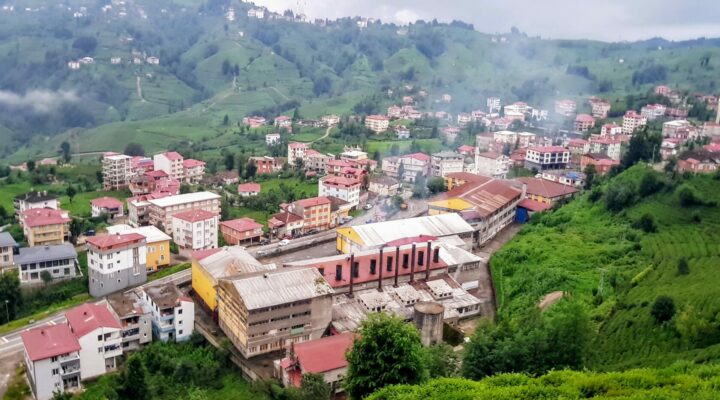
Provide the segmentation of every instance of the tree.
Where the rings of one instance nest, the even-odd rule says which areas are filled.
[[[228,171],[232,171],[234,168],[235,162],[235,158],[234,154],[230,153],[229,153],[225,155],[224,159],[225,169]]]
[[[143,147],[143,146],[138,143],[133,142],[129,142],[126,146],[124,150],[124,154],[130,156],[143,156],[145,155],[145,151]]]
[[[96,171],[96,179],[98,183],[102,184],[104,180],[103,174],[101,170],[97,170],[99,171]]]
[[[442,192],[446,192],[447,188],[445,184],[445,180],[441,177],[431,177],[433,178],[429,179],[427,183],[427,187],[431,194],[436,194]]]
[[[33,160],[28,160],[26,163],[28,171],[30,172],[34,172],[36,168],[36,162]]]
[[[671,320],[676,313],[676,309],[674,301],[671,297],[667,296],[660,296],[656,298],[651,310],[651,314],[657,323],[663,323]]]
[[[307,373],[302,375],[300,390],[302,400],[330,400],[332,393],[331,387],[325,382],[324,378],[321,374],[311,373]]]
[[[440,343],[424,349],[426,358],[425,363],[429,372],[429,378],[453,377],[459,374],[460,361],[459,356],[450,345],[444,343]]]
[[[703,202],[697,195],[694,189],[687,185],[682,185],[678,190],[678,197],[681,207],[691,207],[697,205],[701,205]]]
[[[70,144],[66,141],[63,141],[60,146],[62,154],[63,159],[66,163],[70,161],[71,159],[71,148]]]
[[[428,188],[426,178],[422,173],[423,172],[418,171],[416,175],[412,191],[413,197],[418,198],[424,198],[428,197]]]
[[[359,338],[355,340],[353,346],[346,356],[348,363],[348,371],[345,380],[345,389],[352,399],[360,399],[387,385],[400,384],[415,384],[423,382],[427,378],[428,374],[423,362],[423,350],[418,331],[414,326],[407,324],[397,317],[382,313],[371,313],[361,325]]]
[[[669,157],[664,167],[664,171],[667,173],[674,173],[677,165],[677,158],[675,157]]]
[[[647,233],[652,233],[657,232],[657,228],[653,215],[648,213],[644,213],[640,218],[634,225],[637,228],[642,230]]]
[[[230,204],[228,200],[226,195],[222,197],[221,204],[221,220],[228,220],[230,215]]]
[[[646,127],[633,135],[630,140],[627,152],[625,153],[621,163],[623,168],[628,168],[640,161],[653,162],[659,161],[659,152],[662,140],[662,135],[658,133],[651,133],[646,125]]]
[[[689,265],[687,259],[684,257],[682,257],[678,260],[677,269],[679,275],[687,275],[691,272],[690,271]]]
[[[245,175],[247,179],[251,179],[254,178],[257,172],[257,167],[254,161],[250,160],[247,164],[245,170]]]
[[[590,190],[595,182],[596,176],[596,168],[594,164],[588,164],[583,171],[585,175],[585,179],[584,188],[586,190]]]
[[[6,323],[15,319],[17,309],[22,303],[22,296],[20,288],[20,283],[17,271],[8,271],[1,275],[0,276],[0,321]],[[5,301],[7,301],[7,313],[3,308]]]
[[[73,199],[77,193],[77,189],[74,186],[70,185],[66,188],[66,194],[68,197],[70,201],[70,203],[72,203]]]
[[[82,232],[84,227],[84,223],[79,219],[77,218],[73,218],[71,219],[69,228],[71,236],[74,242],[77,239]]]
[[[635,200],[635,189],[631,184],[624,182],[616,182],[607,189],[605,196],[606,208],[611,211],[618,212],[632,204]]]
[[[404,163],[400,162],[400,164],[397,171],[397,176],[398,178],[401,182],[404,181],[405,171]]]
[[[398,209],[400,209],[400,208],[404,202],[403,198],[400,196],[396,195],[391,198],[391,202],[394,207]]]
[[[228,126],[229,124],[229,117],[226,113],[223,119],[223,126]]]
[[[122,397],[131,399],[140,400],[148,399],[150,396],[149,389],[146,380],[146,369],[140,357],[136,356],[131,356],[126,365],[122,375]]]
[[[662,187],[662,183],[658,180],[655,173],[651,171],[647,171],[641,180],[639,187],[639,192],[642,197],[645,197],[655,193]]]
[[[52,276],[48,270],[46,269],[40,273],[40,275],[41,279],[46,286],[53,280]]]

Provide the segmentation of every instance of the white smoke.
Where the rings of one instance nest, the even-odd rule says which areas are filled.
[[[46,113],[56,110],[62,104],[66,102],[75,102],[80,100],[74,91],[67,91],[31,90],[22,95],[9,91],[0,90],[0,104],[20,108],[30,108],[36,112],[41,113]]]

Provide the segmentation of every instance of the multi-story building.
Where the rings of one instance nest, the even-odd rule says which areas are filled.
[[[431,158],[429,155],[422,153],[414,153],[396,157],[387,157],[383,159],[382,166],[382,171],[389,176],[407,182],[414,182],[418,176],[427,176],[430,169]]]
[[[665,115],[666,110],[666,106],[662,104],[649,104],[642,107],[640,114],[644,117],[649,121],[661,118]]]
[[[124,352],[137,350],[143,345],[152,342],[152,321],[150,312],[143,310],[141,301],[137,294],[131,291],[118,293],[113,294],[107,297],[107,301],[114,316],[121,326],[121,345]]]
[[[321,118],[321,120],[327,127],[338,125],[340,122],[340,117],[336,115],[326,115]]]
[[[15,258],[15,262],[19,269],[19,277],[21,284],[37,284],[44,283],[43,272],[47,272],[52,280],[60,280],[74,278],[77,272],[77,254],[72,244],[64,243],[65,244],[28,247],[19,249],[19,253]]]
[[[604,124],[601,128],[601,135],[606,136],[613,136],[623,134],[623,127],[614,123],[609,123],[611,124]]]
[[[623,134],[632,134],[635,130],[639,129],[647,124],[647,118],[639,114],[633,110],[629,110],[631,111],[627,111],[623,117]]]
[[[266,140],[266,145],[270,146],[275,145],[280,143],[281,139],[281,135],[278,133],[269,133],[271,134],[266,134],[265,138]]]
[[[127,155],[109,152],[103,155],[102,164],[103,186],[105,190],[117,190],[126,188],[129,184],[132,176],[132,157]]]
[[[668,138],[676,138],[684,140],[689,140],[695,139],[698,135],[698,129],[687,120],[675,120],[663,123],[662,132],[663,137]]]
[[[607,118],[609,112],[611,108],[611,104],[609,101],[596,98],[590,98],[589,103],[591,107],[591,113],[594,118],[603,119]]]
[[[586,153],[581,156],[580,162],[580,166],[581,170],[585,170],[588,165],[594,165],[596,173],[599,175],[604,175],[608,173],[615,166],[619,165],[619,161],[611,159],[611,158],[604,154]]]
[[[562,100],[555,101],[554,107],[555,109],[555,113],[566,117],[569,117],[575,114],[577,106],[575,101],[566,99]]]
[[[579,191],[577,188],[570,186],[538,178],[530,177],[522,177],[516,179],[518,186],[524,188],[525,197],[538,202],[552,205],[563,199],[568,199],[574,197]]]
[[[172,223],[173,240],[183,252],[188,252],[216,248],[218,243],[218,234],[219,214],[202,210],[191,210],[173,214]]]
[[[69,228],[70,219],[67,212],[63,210],[45,209],[36,209],[27,210],[20,213],[20,223],[23,228],[23,232],[29,246],[38,246],[62,244],[68,240],[70,235]]]
[[[282,168],[282,160],[280,159],[268,156],[260,156],[256,157],[250,157],[249,161],[254,163],[257,168],[256,173],[258,175],[267,174],[271,174],[280,171]]]
[[[141,300],[143,304],[143,311],[151,315],[152,323],[153,335],[158,339],[164,342],[171,341],[181,342],[189,339],[194,330],[194,303],[190,298],[182,294],[178,288],[172,282],[164,285],[147,287],[142,289],[141,294]]]
[[[381,133],[387,131],[389,127],[390,118],[386,116],[382,115],[370,115],[365,118],[365,127],[372,131],[376,133]]]
[[[501,107],[501,99],[497,97],[489,97],[486,102],[486,105],[488,109],[488,113],[493,114],[491,113],[499,112]]]
[[[87,249],[89,284],[89,293],[96,298],[133,286],[145,283],[147,278],[147,271],[146,260],[147,248],[145,236],[135,233],[122,234],[118,233],[112,235],[89,237],[87,241]]]
[[[619,161],[621,157],[621,146],[622,142],[618,139],[610,138],[612,137],[604,136],[592,135],[589,140],[589,153],[602,154],[606,155],[613,160]]]
[[[560,146],[538,146],[534,147],[530,147],[527,149],[525,161],[525,168],[530,169],[534,169],[541,171],[548,169],[565,169],[570,161],[570,153],[568,149]]]
[[[361,181],[354,178],[348,178],[340,176],[327,175],[318,181],[318,189],[320,198],[330,196],[339,198],[346,201],[351,204],[351,207],[359,207],[360,195]]]
[[[55,325],[48,325],[25,331],[20,334],[24,348],[23,356],[29,385],[36,400],[48,400],[53,399],[56,392],[62,393],[80,389],[80,345],[67,324],[59,324]]]
[[[221,222],[220,225],[220,231],[223,236],[225,242],[229,245],[236,245],[246,243],[252,244],[261,240],[263,233],[263,225],[258,223],[250,218],[245,217]]]
[[[186,159],[182,161],[183,169],[184,182],[191,184],[196,184],[200,182],[203,178],[205,173],[205,169],[206,163],[203,161],[192,159]]]
[[[105,304],[86,303],[65,313],[68,325],[80,345],[79,355],[80,359],[80,375],[81,381],[94,378],[116,369],[121,361],[123,352],[121,331],[122,327]]]
[[[220,279],[217,287],[218,295],[218,314],[220,328],[244,357],[249,358],[284,349],[291,343],[300,343],[321,338],[332,318],[332,296],[334,291],[315,268],[284,269],[262,272]]]
[[[368,191],[376,194],[379,196],[393,196],[397,194],[401,186],[401,184],[395,179],[390,177],[384,176],[374,177],[369,179],[369,186]]]
[[[15,251],[18,246],[17,242],[14,239],[8,232],[0,232],[0,273],[3,273],[6,268],[11,267],[15,265],[14,258]]]
[[[510,163],[510,158],[500,153],[492,152],[483,152],[475,154],[475,168],[478,175],[501,179],[505,179],[509,171]]]
[[[464,156],[451,151],[445,151],[436,153],[431,156],[431,176],[442,177],[450,173],[462,172],[464,165]]]
[[[323,174],[327,172],[328,163],[335,159],[332,155],[330,155],[321,153],[313,149],[307,149],[305,153],[304,161],[305,160],[304,166],[306,171],[313,171],[318,173]]]
[[[201,210],[220,215],[220,203],[221,197],[213,192],[205,192],[197,192],[177,195],[148,200],[149,223],[160,228],[169,234],[172,234],[172,216],[177,213],[194,210]]]
[[[297,159],[305,160],[306,151],[310,149],[310,145],[308,143],[294,142],[290,142],[288,145],[288,163],[291,167],[295,167],[297,164]]]
[[[170,247],[171,237],[156,227],[154,226],[145,226],[134,228],[128,225],[122,224],[107,227],[108,234],[130,234],[135,233],[144,236],[146,241],[146,264],[148,272],[155,271],[159,268],[164,267],[169,265],[171,260],[170,255]]]
[[[291,128],[292,126],[292,117],[282,115],[277,117],[274,120],[274,126],[280,128]]]
[[[585,132],[594,127],[595,125],[595,118],[588,114],[578,114],[575,119],[574,124],[574,130],[580,132]]]
[[[155,171],[163,171],[172,179],[183,181],[185,176],[185,172],[183,163],[184,159],[182,155],[173,151],[157,154],[153,158]]]
[[[535,142],[536,138],[536,134],[529,132],[518,132],[517,135],[517,142],[518,148],[523,148],[531,146]]]
[[[304,233],[315,230],[325,230],[329,229],[331,221],[331,202],[325,197],[320,196],[312,198],[298,200],[288,205],[284,211],[301,217],[302,221],[302,225],[301,229]]]
[[[19,195],[14,198],[14,208],[17,215],[25,211],[32,209],[52,209],[57,210],[61,207],[56,195],[49,194],[45,191],[41,192],[31,192]]]
[[[387,116],[390,118],[401,118],[403,114],[402,109],[402,108],[396,105],[393,105],[387,108]]]
[[[711,151],[704,149],[696,149],[683,152],[678,157],[677,170],[682,173],[686,172],[697,173],[714,173],[720,169],[720,152],[716,151]]]
[[[96,218],[105,215],[111,218],[119,217],[124,215],[124,209],[123,204],[120,200],[110,197],[102,197],[91,200],[91,217]]]

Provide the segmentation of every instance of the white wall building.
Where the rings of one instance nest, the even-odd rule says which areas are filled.
[[[181,181],[184,179],[184,167],[183,163],[184,159],[183,156],[176,152],[166,152],[164,153],[157,154],[153,156],[154,168],[156,170],[161,170],[168,174],[169,178]]]
[[[219,215],[210,211],[200,210],[192,210],[174,214],[172,218],[172,229],[173,241],[177,244],[179,248],[193,251],[198,250],[217,248],[218,244],[218,233]]]
[[[508,172],[511,161],[508,157],[500,153],[490,152],[484,152],[475,154],[475,168],[478,175],[486,176],[499,179],[505,179]]]
[[[334,176],[330,175],[325,177],[318,182],[319,197],[325,197],[330,196],[339,198],[346,201],[351,204],[352,207],[357,207],[359,203],[361,183],[358,179],[339,176]]]
[[[464,156],[454,152],[447,151],[436,153],[431,156],[431,176],[443,177],[450,173],[463,172],[464,166]]]
[[[103,155],[102,164],[103,186],[105,190],[113,190],[125,188],[129,185],[132,174],[132,157],[123,154],[111,153],[107,153]]]
[[[116,369],[122,358],[122,349],[121,326],[105,304],[87,303],[68,311],[65,315],[71,331],[80,345],[80,376],[82,380],[94,378]]]
[[[55,391],[62,392],[80,388],[80,344],[66,324],[45,326],[22,332],[21,337],[24,347],[24,360],[27,370],[26,375],[35,399],[40,400],[52,400]]]
[[[142,290],[141,299],[145,311],[150,313],[152,317],[153,338],[163,341],[174,341],[179,342],[189,339],[194,330],[194,317],[195,311],[193,301],[188,297],[183,295],[174,284],[170,283],[165,285],[149,287]]]

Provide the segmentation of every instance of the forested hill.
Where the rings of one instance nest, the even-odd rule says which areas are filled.
[[[521,100],[542,106],[557,98],[597,94],[611,99],[634,92],[646,92],[651,85],[662,82],[687,90],[713,92],[717,84],[716,64],[720,63],[720,51],[716,39],[674,43],[658,40],[629,43],[534,39],[518,32],[499,35],[481,34],[462,22],[444,24],[419,22],[407,28],[373,22],[361,30],[357,18],[314,24],[270,18],[268,13],[261,19],[247,17],[251,4],[228,0],[139,0],[122,2],[103,0],[72,0],[52,3],[44,0],[4,0],[0,12],[0,113],[0,155],[8,156],[27,146],[15,159],[54,153],[60,140],[76,140],[79,151],[101,151],[129,140],[140,127],[160,125],[167,129],[144,129],[147,142],[167,145],[184,140],[202,141],[217,133],[212,127],[220,124],[227,113],[233,122],[252,112],[272,117],[300,106],[304,116],[313,117],[328,113],[375,113],[388,103],[387,89],[408,85],[424,88],[431,94],[425,108],[445,108],[449,111],[467,111],[482,107],[486,96],[497,95],[508,101]],[[441,106],[435,102],[444,92],[453,95],[453,103]],[[71,69],[68,63],[92,56],[93,62]],[[150,63],[150,57],[158,57],[159,64]]]

